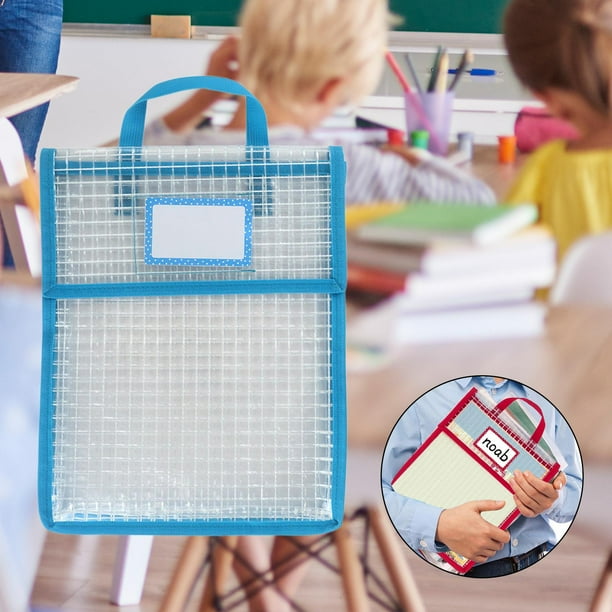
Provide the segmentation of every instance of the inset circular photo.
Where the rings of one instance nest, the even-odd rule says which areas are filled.
[[[579,448],[572,430],[560,412],[541,394],[520,382],[498,376],[478,375],[447,381],[428,391],[411,404],[400,417],[389,435],[384,451],[381,469],[382,494],[389,517],[404,542],[424,560],[447,572],[475,578],[499,577],[520,571],[543,559],[557,545],[573,521],[578,509],[582,492],[583,467]]]

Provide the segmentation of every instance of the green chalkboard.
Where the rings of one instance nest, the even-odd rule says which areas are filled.
[[[390,7],[393,12],[403,18],[403,23],[396,29],[420,32],[448,32],[471,33],[500,33],[502,15],[508,0],[390,0]]]
[[[64,22],[71,23],[118,24],[150,24],[150,14],[171,15],[192,15],[192,25],[217,26],[235,26],[237,17],[242,0],[174,0],[170,2],[165,0],[64,0]]]
[[[183,15],[188,14],[192,16],[192,24],[202,26],[235,26],[237,17],[242,0],[167,0],[64,0],[64,21],[70,23],[131,24],[150,24],[150,14]],[[501,14],[508,0],[390,0],[390,7],[394,13],[403,17],[403,22],[397,29],[410,31],[429,32],[500,33]]]

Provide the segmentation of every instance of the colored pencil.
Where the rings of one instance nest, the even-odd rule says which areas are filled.
[[[417,91],[421,94],[424,92],[418,78],[414,65],[410,57],[409,53],[404,53],[404,57],[409,71],[415,84]]]
[[[449,87],[449,91],[453,91],[457,85],[462,75],[473,62],[474,58],[472,51],[468,48],[463,54],[459,64],[456,69],[454,76]]]
[[[405,76],[401,70],[394,57],[391,51],[387,50],[386,53],[386,59],[390,67],[393,71],[403,89],[404,92],[410,92],[411,88]]]

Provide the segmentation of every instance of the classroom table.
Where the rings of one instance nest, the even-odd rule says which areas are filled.
[[[533,388],[549,399],[565,417],[576,436],[584,464],[584,486],[581,505],[572,530],[598,543],[604,556],[612,547],[612,522],[609,509],[612,502],[612,414],[610,407],[612,391],[612,307],[591,304],[549,306],[543,333],[533,337],[433,344],[406,344],[377,369],[349,371],[347,375],[349,450],[365,452],[372,466],[363,461],[351,471],[358,477],[351,479],[350,451],[347,494],[350,499],[355,482],[364,491],[380,486],[380,462],[386,441],[397,420],[411,403],[434,386],[454,378],[483,374],[515,379]],[[514,164],[499,164],[496,147],[475,147],[473,161],[463,166],[488,183],[501,201],[527,156],[519,155]],[[612,603],[612,552],[603,566],[585,568],[585,577],[599,588],[593,592],[590,612],[604,612]],[[524,596],[538,597],[538,580],[548,584],[556,579],[551,565],[543,563],[520,579]],[[561,549],[553,554],[561,566],[566,566],[568,576],[574,561]],[[444,585],[432,580],[418,586],[425,597]],[[358,315],[364,307],[349,300],[349,317]],[[483,593],[478,593],[480,605],[493,604]],[[572,609],[572,592],[568,591],[568,609]],[[476,595],[467,588],[464,598]]]
[[[11,127],[7,118],[47,102],[59,95],[73,90],[79,81],[78,77],[64,75],[29,73],[12,73],[0,72],[0,121]],[[4,224],[6,232],[9,236],[16,270],[19,274],[14,274],[15,270],[2,271],[0,281],[21,282],[28,282],[29,269],[27,275],[20,274],[24,269],[28,269],[27,258],[21,240],[15,236],[21,232],[16,212],[16,205],[24,203],[24,184],[11,181],[3,170],[10,168],[14,174],[16,165],[23,167],[23,151],[19,142],[17,147],[9,138],[0,139],[0,223]],[[30,199],[38,197],[30,187]],[[0,257],[3,249],[2,240],[0,236]]]
[[[526,154],[517,153],[515,161],[511,163],[500,163],[498,160],[498,150],[496,146],[488,145],[475,145],[473,148],[473,155],[472,160],[460,166],[459,167],[479,178],[489,185],[495,193],[499,201],[503,202],[505,196],[513,182],[516,179],[518,172],[528,157]],[[455,147],[450,147],[453,152]]]
[[[48,101],[62,93],[72,91],[76,86],[79,79],[73,76],[50,74],[24,73],[12,73],[0,72],[0,117],[10,117]]]
[[[612,391],[612,308],[581,305],[551,307],[548,313],[544,333],[534,337],[435,344],[416,344],[403,346],[393,357],[391,362],[376,370],[349,372],[347,377],[349,416],[349,443],[356,446],[379,447],[383,445],[397,419],[410,404],[430,388],[450,379],[481,374],[488,374],[517,380],[533,388],[548,398],[568,420],[580,444],[585,459],[612,461],[612,412],[610,408]]]

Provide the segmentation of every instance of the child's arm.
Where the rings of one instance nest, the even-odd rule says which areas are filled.
[[[184,102],[163,116],[163,121],[168,129],[177,133],[185,133],[195,128],[202,119],[202,114],[217,101],[223,97],[222,93],[202,89],[195,92]],[[218,76],[235,79],[237,74],[237,37],[230,36],[225,39],[211,55],[206,71],[207,75]]]
[[[409,163],[394,153],[385,153],[372,147],[360,145],[349,145],[344,147],[347,164],[347,200],[348,204],[378,201],[433,201],[437,202],[493,204],[496,198],[492,190],[480,180],[467,174],[440,158],[433,156],[414,165]]]

